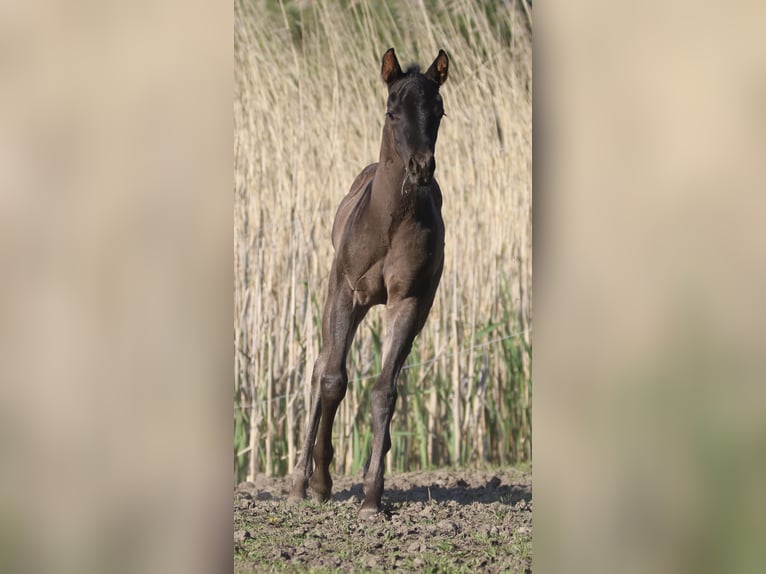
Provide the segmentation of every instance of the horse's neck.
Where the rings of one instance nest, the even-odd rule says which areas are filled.
[[[388,129],[384,127],[379,161],[372,187],[372,201],[380,213],[392,214],[402,199],[402,191],[405,174],[405,165],[396,152],[392,135]]]

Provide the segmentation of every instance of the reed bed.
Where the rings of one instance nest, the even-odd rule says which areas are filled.
[[[432,313],[401,374],[387,470],[412,470],[444,465],[508,464],[531,459],[531,237],[531,33],[531,9],[525,2],[413,1],[285,2],[238,0],[235,5],[235,171],[234,480],[252,479],[259,472],[280,476],[292,470],[304,430],[312,367],[320,346],[320,319],[332,255],[330,232],[336,206],[361,168],[377,159],[387,91],[379,77],[380,57],[393,45],[403,66],[413,60],[427,68],[441,47],[450,55],[450,78],[442,89],[446,112],[436,149],[438,179],[443,190],[446,237],[444,272]],[[358,472],[367,456],[371,438],[369,391],[380,368],[383,312],[374,307],[360,327],[348,359],[349,389],[334,424],[335,473]]]

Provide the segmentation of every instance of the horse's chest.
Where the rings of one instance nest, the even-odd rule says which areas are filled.
[[[435,204],[430,194],[417,194],[413,193],[400,203],[391,216],[388,232],[390,249],[397,258],[420,260],[428,259],[440,246],[443,241],[443,224],[439,208]]]
[[[390,244],[383,268],[384,283],[389,297],[397,297],[417,294],[431,289],[431,283],[438,280],[443,260],[444,232],[443,225],[439,211],[433,207],[429,211],[402,218],[390,232]]]
[[[431,275],[431,269],[441,262],[443,247],[443,234],[438,224],[426,225],[416,220],[412,219],[403,221],[393,233],[390,238],[390,245],[384,266],[384,273],[387,283],[391,283],[391,278],[396,277],[399,282],[412,283]]]
[[[349,218],[338,255],[340,265],[354,293],[355,303],[362,305],[382,304],[390,297],[419,291],[437,276],[443,260],[444,229],[439,209],[429,197],[411,197],[396,208],[388,220],[377,217],[371,211],[358,211]]]
[[[401,222],[389,237],[390,244],[388,258],[411,262],[411,264],[418,264],[427,260],[432,254],[436,247],[436,237],[437,233],[433,226],[426,226],[414,219],[410,219]]]

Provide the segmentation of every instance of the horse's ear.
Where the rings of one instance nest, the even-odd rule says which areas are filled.
[[[425,74],[425,76],[440,86],[447,80],[449,64],[449,59],[446,53],[440,49],[436,58]]]
[[[395,53],[394,48],[390,48],[384,55],[382,60],[381,75],[383,80],[388,84],[400,78],[403,74]]]

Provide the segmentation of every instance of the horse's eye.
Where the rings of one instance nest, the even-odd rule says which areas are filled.
[[[396,120],[396,116],[393,112],[387,111],[386,114],[387,118],[391,120]]]

